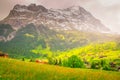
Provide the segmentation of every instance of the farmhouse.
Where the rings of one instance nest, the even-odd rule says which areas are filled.
[[[36,63],[47,64],[48,64],[48,62],[40,60],[36,60]]]
[[[8,54],[6,54],[0,53],[0,57],[8,58]]]

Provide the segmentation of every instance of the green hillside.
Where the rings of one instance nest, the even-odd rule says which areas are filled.
[[[82,47],[76,48],[62,52],[58,52],[59,55],[57,56],[53,56],[49,58],[48,59],[50,64],[58,65],[63,66],[75,68],[74,67],[82,68],[80,67],[95,69],[111,70],[118,71],[120,68],[120,44],[116,42],[105,42],[103,43],[93,43]]]
[[[120,74],[119,72],[105,71],[98,70],[82,69],[77,69],[77,68],[75,69],[63,67],[47,65],[48,64],[42,64],[36,63],[26,62],[10,59],[8,59],[0,58],[0,80],[119,80],[120,78]]]
[[[21,58],[25,57],[26,58],[47,57],[52,53],[52,55],[58,55],[57,52],[66,51],[70,49],[81,47],[93,42],[102,42],[114,40],[115,36],[114,38],[113,35],[107,34],[97,33],[77,31],[76,30],[68,31],[56,31],[52,30],[45,26],[44,25],[36,26],[33,24],[29,24],[25,26],[27,27],[23,27],[19,30],[12,36],[15,36],[12,40],[5,42],[4,41],[0,41],[0,51],[7,53],[8,53],[10,57],[15,58]],[[4,36],[4,37],[8,36],[8,33],[11,33],[13,31],[9,25],[0,25],[0,32],[3,33],[5,30],[6,32],[5,34],[0,34],[0,36]],[[8,30],[6,30],[6,27],[8,27]]]
[[[116,42],[105,42],[101,43],[92,43],[88,45],[82,47],[76,48],[66,51],[59,53],[61,55],[57,56],[63,58],[67,56],[68,57],[72,55],[78,55],[78,56],[83,58],[87,60],[88,61],[90,61],[92,59],[111,59],[120,58],[120,44]]]

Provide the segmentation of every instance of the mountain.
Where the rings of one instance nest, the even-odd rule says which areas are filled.
[[[53,29],[58,31],[59,30],[76,30],[81,31],[94,32],[92,31],[97,32],[109,32],[110,30],[101,23],[100,20],[99,20],[95,18],[87,11],[83,8],[79,6],[74,6],[69,8],[63,9],[47,9],[44,7],[40,5],[38,5],[32,4],[28,6],[22,5],[17,5],[12,9],[14,10],[11,10],[9,15],[3,20],[0,23],[3,24],[7,24],[11,25],[14,30],[18,30],[23,27],[24,27],[28,24],[32,23],[36,26],[38,26],[42,24],[50,29]]]
[[[10,13],[4,20],[0,21],[0,50],[4,52],[6,52],[12,55],[12,57],[19,56],[23,57],[24,56],[31,57],[31,55],[33,56],[37,56],[37,55],[33,53],[38,53],[43,55],[41,56],[47,56],[53,52],[59,51],[63,51],[74,48],[86,45],[87,44],[93,42],[102,42],[107,40],[112,40],[111,35],[107,34],[104,34],[110,32],[110,29],[109,29],[103,25],[100,21],[92,16],[92,14],[91,14],[83,8],[79,6],[75,6],[64,9],[46,9],[44,6],[40,5],[32,4],[28,6],[22,5],[15,5],[13,9],[10,12]],[[57,53],[53,54],[56,55],[57,55]]]

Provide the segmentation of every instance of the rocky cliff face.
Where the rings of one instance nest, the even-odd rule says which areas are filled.
[[[39,28],[40,25],[43,25],[49,28],[50,29],[57,31],[65,30],[69,31],[70,30],[82,31],[89,32],[100,32],[105,33],[111,31],[101,23],[100,20],[99,20],[95,18],[87,11],[83,8],[79,6],[75,6],[64,9],[47,9],[44,7],[40,5],[32,4],[28,6],[22,5],[18,5],[14,6],[13,10],[11,10],[9,15],[3,20],[0,23],[1,24],[7,24],[11,25],[11,26],[14,30],[14,31],[11,35],[10,33],[11,36],[14,32],[14,35],[11,37],[13,38],[15,34],[15,31],[17,32],[17,31],[23,27],[24,27],[29,24],[33,23],[36,27],[37,28]]]
[[[93,31],[106,32],[110,30],[104,26],[100,21],[94,18],[91,14],[81,7],[77,6],[69,7],[71,8],[61,9],[47,9],[44,7],[40,5],[39,5],[32,4],[28,6],[22,5],[17,5],[13,8],[14,9],[10,11],[10,13],[7,18],[6,18],[0,23],[4,23],[9,24],[16,30],[17,30],[22,27],[23,27],[28,24],[31,23],[35,24],[37,26],[41,24],[42,24],[52,29],[63,30],[73,30],[71,29],[86,31]]]

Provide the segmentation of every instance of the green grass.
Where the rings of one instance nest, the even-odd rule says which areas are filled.
[[[120,80],[120,72],[105,71],[99,70],[83,69],[75,69],[63,67],[56,66],[43,64],[29,62],[25,62],[17,60],[9,59],[0,58],[0,80]]]
[[[90,61],[96,59],[94,60],[98,59],[96,60],[105,59],[109,60],[116,59],[120,58],[120,45],[118,43],[114,42],[106,42],[104,43],[92,43],[88,45],[78,48],[76,48],[63,52],[59,53],[59,57],[58,55],[57,58],[62,58],[63,59],[67,57],[69,57],[73,55],[76,55],[82,58],[83,59],[87,60],[89,63]],[[102,57],[103,56],[105,57]]]

